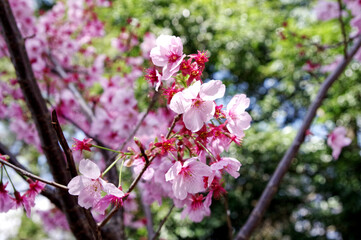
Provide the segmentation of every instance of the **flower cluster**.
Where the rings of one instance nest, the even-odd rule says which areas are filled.
[[[97,212],[102,213],[106,210],[110,203],[117,205],[122,205],[122,198],[126,196],[122,191],[113,184],[107,182],[101,178],[101,173],[99,168],[96,164],[89,160],[85,159],[80,161],[79,168],[79,172],[83,175],[77,176],[70,181],[68,185],[70,195],[77,195],[79,205],[87,209],[91,207]],[[102,194],[106,194],[107,195],[102,197]]]
[[[16,209],[20,207],[24,207],[25,210],[28,217],[30,217],[31,213],[31,208],[35,206],[35,198],[42,190],[45,186],[45,184],[38,181],[33,182],[32,180],[28,179],[29,187],[29,189],[23,194],[20,193],[14,189],[14,191],[13,196],[12,197],[6,189],[8,185],[8,182],[4,184],[1,180],[0,183],[0,213],[2,212],[6,212],[12,209]]]

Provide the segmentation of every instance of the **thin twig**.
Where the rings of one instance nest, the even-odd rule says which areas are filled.
[[[78,175],[74,160],[72,153],[72,151],[69,147],[67,142],[64,136],[63,132],[59,123],[57,115],[55,110],[53,110],[52,113],[52,124],[57,134],[58,139],[64,151],[67,161],[67,165],[66,167],[67,169],[70,173],[72,177],[73,178],[77,176]]]
[[[57,192],[52,188],[47,185],[46,185],[42,191],[41,192],[42,195],[46,197],[57,207],[61,210],[62,210],[62,207],[60,201],[59,201]],[[4,155],[8,155],[10,157],[8,160],[8,162],[16,166],[17,167],[22,169],[30,173],[32,172],[29,170],[19,162],[15,156],[7,149],[7,147],[0,142],[0,153]],[[26,180],[26,177],[25,176],[20,174],[21,177],[25,180]]]
[[[20,174],[30,178],[33,179],[40,181],[47,184],[64,190],[68,190],[68,187],[58,183],[46,180],[42,178],[24,170],[4,160],[0,159],[0,162],[3,164],[12,168]]]
[[[339,9],[339,13],[338,20],[340,24],[342,34],[343,38],[343,43],[344,47],[343,52],[344,50],[344,58],[347,58],[347,51],[348,43],[346,31],[344,21],[343,23],[342,12],[342,4],[341,0],[338,0]]]
[[[262,194],[256,206],[248,218],[247,221],[238,233],[235,239],[239,240],[248,239],[262,218],[272,199],[277,192],[279,186],[284,176],[288,170],[293,158],[297,153],[304,140],[306,131],[310,126],[316,114],[317,109],[320,107],[326,95],[328,90],[344,71],[347,66],[361,46],[361,37],[359,37],[347,56],[338,66],[332,74],[330,74],[322,84],[316,97],[312,103],[294,140],[278,165],[273,175]]]
[[[146,162],[143,168],[136,178],[134,179],[127,192],[128,194],[125,198],[124,196],[124,200],[126,200],[129,195],[133,190],[136,186],[139,181],[148,167],[152,162],[154,160],[155,156],[153,156],[148,160],[150,161]],[[117,206],[115,206],[105,218],[102,222],[98,223],[98,227],[100,228],[106,224],[117,211],[121,206],[119,205]],[[173,120],[173,121],[170,127],[166,136],[168,139],[175,126],[176,122],[180,119],[180,115],[177,115]]]
[[[73,94],[80,106],[83,112],[86,116],[89,121],[92,122],[94,119],[95,118],[93,113],[91,109],[85,101],[81,94],[79,92],[75,85],[73,83],[69,83],[68,86],[70,90]],[[51,62],[54,66],[52,69],[57,75],[63,79],[65,79],[69,76],[67,74],[62,67],[58,62],[52,55],[50,51],[48,53],[48,57]]]
[[[154,236],[153,236],[152,240],[156,240],[160,234],[161,229],[164,224],[167,220],[172,212],[173,208],[174,210],[175,205],[173,204],[169,210],[167,214],[163,219],[160,224]]]

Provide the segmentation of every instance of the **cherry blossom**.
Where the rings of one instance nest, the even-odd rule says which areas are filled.
[[[175,162],[175,164],[170,168],[166,174],[166,181],[173,181],[172,189],[175,197],[183,201],[187,196],[188,193],[197,193],[205,190],[203,179],[203,177],[211,177],[213,173],[212,172],[211,168],[207,165],[197,160],[197,158],[191,158],[182,163],[179,161]]]
[[[347,130],[343,127],[342,126],[335,128],[329,135],[327,140],[327,144],[332,148],[332,155],[335,160],[337,160],[338,159],[341,152],[342,148],[347,146],[350,145],[352,140],[351,139],[346,137]]]
[[[183,53],[183,45],[181,39],[178,37],[166,35],[160,35],[156,41],[156,47],[151,50],[150,55],[152,61],[156,66],[163,67],[162,72],[162,80],[167,80],[171,78],[175,73],[179,71],[180,65],[182,61],[185,56]]]
[[[214,100],[223,97],[225,90],[225,85],[219,80],[212,80],[208,82],[201,85],[200,81],[197,81],[192,85],[188,88],[182,91],[175,94],[172,99],[169,106],[173,111],[179,114],[183,114],[183,120],[187,129],[191,130],[192,132],[196,132],[201,129],[204,123],[208,121],[214,116],[216,103],[215,105]]]
[[[182,219],[188,216],[188,218],[194,222],[201,222],[202,220],[205,216],[209,216],[211,212],[209,207],[211,206],[213,192],[211,192],[206,196],[208,197],[204,197],[202,196],[204,195],[200,194],[191,195],[190,199],[187,202],[186,207],[181,214]]]
[[[4,184],[1,181],[0,183],[0,212],[6,212],[13,208],[15,206],[15,202],[14,201],[9,195],[7,189],[6,191],[6,187],[8,183]]]
[[[27,194],[24,194],[22,195],[17,191],[14,192],[15,198],[12,199],[15,201],[15,209],[19,208],[19,207],[23,206],[26,212],[27,217],[30,218],[31,214],[31,208],[35,206],[34,198],[27,196]]]
[[[104,180],[100,178],[101,175],[99,167],[91,161],[87,159],[80,160],[79,168],[79,172],[83,175],[81,176],[77,176],[72,179],[68,184],[69,192],[72,195],[78,195],[78,201],[79,205],[87,209],[96,205],[101,198],[101,194],[107,184]]]
[[[81,153],[84,149],[85,150],[90,152],[91,151],[90,147],[93,145],[90,143],[92,140],[91,138],[87,139],[85,137],[82,141],[75,138],[72,139],[75,141],[75,142],[73,146],[72,145],[72,150],[75,151],[81,150],[80,151]]]
[[[104,190],[107,194],[107,195],[100,199],[96,205],[94,206],[93,210],[99,213],[104,214],[104,213],[106,209],[109,205],[111,203],[115,205],[119,206],[123,205],[123,199],[126,195],[124,193],[121,189],[115,187],[113,184],[107,183],[104,188]]]
[[[244,134],[243,130],[249,129],[252,118],[246,111],[245,113],[245,109],[249,107],[250,101],[251,100],[245,96],[247,95],[241,94],[239,95],[235,95],[228,104],[227,107],[226,115],[227,121],[227,125],[226,125],[229,132],[235,135],[240,138],[244,138]]]
[[[35,199],[35,198],[44,188],[46,184],[39,181],[38,180],[34,182],[30,179],[28,179],[29,185],[29,191],[28,189],[26,193],[29,197],[30,198]]]
[[[236,159],[228,157],[225,157],[221,159],[221,160],[214,163],[210,166],[212,170],[223,170],[223,169],[235,178],[238,178],[240,176],[239,172],[238,172],[241,166],[241,163]]]

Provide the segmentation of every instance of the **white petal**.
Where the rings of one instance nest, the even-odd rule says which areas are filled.
[[[104,187],[104,191],[109,194],[115,196],[119,198],[124,196],[125,194],[118,188],[113,184],[111,183],[107,183]]]
[[[69,193],[69,194],[74,195],[79,195],[80,192],[84,187],[82,179],[83,178],[85,177],[81,176],[76,176],[68,183]]]
[[[200,81],[196,81],[193,85],[190,86],[186,89],[182,91],[183,95],[184,98],[187,99],[195,99],[198,95],[200,91],[201,87],[201,85]]]
[[[188,100],[183,97],[183,93],[182,92],[178,92],[173,96],[169,106],[171,110],[172,110],[177,113],[180,114],[184,113],[187,109],[191,106],[192,102],[191,100]]]
[[[152,49],[150,53],[150,57],[154,65],[162,67],[166,65],[168,61],[168,58],[161,54],[160,49],[159,47],[156,47]]]
[[[230,111],[234,114],[240,114],[245,111],[245,109],[249,107],[250,101],[250,99],[245,96],[247,95],[243,94],[238,94],[240,95],[235,95],[228,104],[227,107],[227,112],[231,112]]]
[[[192,132],[196,132],[200,130],[202,127],[204,123],[203,119],[204,117],[201,112],[194,108],[192,108],[183,114],[183,120],[185,125],[187,129],[191,130]]]
[[[221,98],[224,96],[225,90],[225,85],[219,80],[212,80],[206,83],[205,83],[201,86],[200,95],[201,98],[206,101],[212,101],[216,99]]]
[[[79,168],[79,172],[85,176],[92,179],[96,179],[100,177],[100,170],[98,166],[93,162],[87,159],[84,159],[80,161]]]

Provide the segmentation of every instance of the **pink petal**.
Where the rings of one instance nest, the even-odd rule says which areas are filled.
[[[69,191],[68,189],[69,194],[74,195],[79,195],[80,191],[85,187],[84,184],[84,180],[87,181],[89,181],[90,180],[82,176],[75,176],[68,184]],[[88,183],[89,185],[89,182]]]
[[[212,101],[216,99],[221,98],[224,96],[225,90],[225,85],[219,80],[212,80],[206,83],[205,83],[201,86],[200,95],[201,98],[206,101]]]
[[[80,161],[79,168],[79,172],[85,176],[92,179],[96,179],[100,177],[100,170],[98,166],[93,162],[87,159],[84,159]]]
[[[104,191],[108,194],[112,195],[119,198],[123,197],[125,195],[124,192],[123,192],[113,184],[111,183],[106,183],[104,187]]]
[[[154,65],[162,67],[166,65],[168,61],[168,57],[167,59],[164,54],[163,56],[159,47],[156,47],[151,50],[150,55],[152,61]]]
[[[210,101],[202,103],[199,107],[191,107],[189,110],[185,112],[183,116],[183,120],[185,124],[187,129],[191,130],[192,132],[196,132],[200,130],[205,122],[209,121],[214,115],[215,111],[215,103],[211,101]]]
[[[197,98],[197,97],[199,93],[201,88],[201,84],[200,81],[196,81],[195,83],[190,86],[186,89],[182,91],[183,95],[184,98],[187,99],[193,99]]]
[[[234,114],[240,114],[244,112],[246,108],[248,108],[250,103],[250,99],[245,96],[247,95],[243,94],[239,94],[241,95],[235,95],[228,104],[227,107],[227,112],[231,112],[230,111]]]
[[[171,110],[172,110],[177,113],[180,114],[184,113],[191,105],[191,100],[188,100],[183,97],[183,93],[181,92],[179,92],[175,94],[172,99],[169,106]]]
[[[180,170],[182,167],[181,163],[178,160],[167,172],[165,175],[166,182],[167,181],[169,181],[175,179],[175,178],[178,174]]]
[[[202,127],[204,123],[203,119],[204,117],[201,112],[194,108],[191,108],[189,111],[185,112],[183,116],[183,120],[187,129],[191,130],[192,132],[196,132],[200,130]]]

